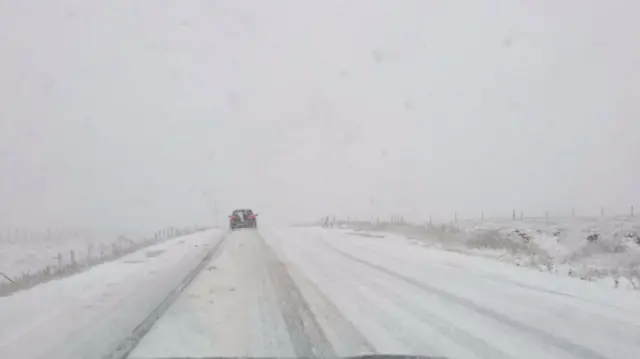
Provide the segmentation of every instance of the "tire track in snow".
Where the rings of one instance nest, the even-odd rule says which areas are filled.
[[[384,298],[398,307],[414,316],[418,320],[429,325],[445,337],[449,337],[452,342],[464,342],[463,347],[475,353],[483,353],[487,358],[498,359],[512,359],[513,357],[470,332],[456,325],[440,315],[431,313],[422,306],[409,300],[392,289],[375,281],[376,278],[367,276],[354,271],[349,274],[357,278],[357,283],[366,285],[369,288],[376,292],[379,298]]]
[[[291,277],[285,265],[261,235],[256,233],[257,239],[263,249],[269,277],[277,297],[296,357],[303,358],[337,358],[336,354],[300,290]]]
[[[356,257],[337,249],[326,242],[324,242],[329,248],[345,257],[412,285],[431,294],[439,296],[449,301],[460,305],[470,309],[480,314],[494,319],[504,324],[513,328],[529,334],[535,337],[545,344],[550,344],[564,351],[580,358],[599,359],[607,359],[607,357],[591,349],[571,342],[553,335],[545,331],[518,321],[491,309],[483,307],[468,299],[460,297],[440,289],[428,285],[419,281],[365,260]]]
[[[276,238],[276,242],[271,242],[270,245],[275,253],[286,266],[289,274],[305,297],[309,306],[320,326],[323,330],[327,339],[332,345],[337,355],[342,356],[349,354],[377,354],[376,348],[359,330],[350,319],[346,317],[333,301],[331,301],[321,289],[311,280],[304,275],[301,269],[292,263],[282,247],[277,246],[281,240],[276,233],[272,233],[269,237]],[[306,252],[305,248],[301,248],[297,246],[292,246],[297,253]]]
[[[207,264],[216,259],[218,255],[222,252],[224,243],[226,243],[227,236],[226,235],[218,241],[198,264],[180,283],[177,287],[172,290],[167,296],[132,332],[113,352],[103,357],[103,359],[126,359],[140,341],[151,329],[157,321],[175,301],[194,279],[204,268]]]

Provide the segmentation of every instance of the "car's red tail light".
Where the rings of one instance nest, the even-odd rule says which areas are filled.
[[[232,218],[230,219],[234,220],[238,219],[238,217],[234,215],[230,217]]]
[[[250,215],[249,214],[248,219],[254,219],[257,217],[254,215]]]

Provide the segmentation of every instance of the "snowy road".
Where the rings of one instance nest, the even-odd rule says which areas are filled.
[[[367,354],[396,354],[456,358],[638,358],[640,354],[640,292],[609,289],[595,284],[515,266],[483,258],[426,248],[411,240],[396,237],[316,228],[290,228],[279,230],[240,230],[224,237],[218,232],[206,232],[169,241],[65,279],[52,282],[0,299],[0,358],[120,358],[127,354],[130,359],[226,357],[339,357]]]
[[[481,258],[423,248],[407,240],[354,234],[343,231],[308,228],[278,230],[239,231],[229,235],[219,252],[130,354],[130,358],[197,357],[317,357],[350,356],[370,353],[423,355],[453,358],[637,358],[640,354],[640,297],[637,292],[613,290],[573,279],[550,275]]]

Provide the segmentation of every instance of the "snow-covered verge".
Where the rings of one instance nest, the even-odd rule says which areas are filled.
[[[352,229],[354,234],[363,236],[396,234],[412,240],[418,245],[427,246],[493,258],[520,266],[534,267],[540,270],[569,276],[585,280],[596,281],[617,288],[640,289],[640,219],[636,217],[621,217],[617,218],[579,218],[553,221],[541,220],[506,220],[462,221],[455,223],[431,225],[419,225],[399,223],[342,222],[342,226]]]
[[[114,261],[96,266],[80,274],[47,283],[0,298],[0,358],[102,358],[112,353],[194,268],[223,236],[223,231],[214,229],[165,241],[137,251]]]
[[[2,231],[0,238],[0,296],[9,294],[54,279],[77,273],[95,265],[113,260],[143,248],[169,239],[203,230],[203,227],[193,226],[182,228],[170,227],[160,230],[149,236],[137,234],[120,235],[88,230]]]

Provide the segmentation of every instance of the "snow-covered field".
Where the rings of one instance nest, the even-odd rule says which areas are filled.
[[[0,272],[16,280],[22,276],[40,271],[48,267],[53,270],[74,264],[83,265],[88,264],[90,260],[98,260],[102,258],[111,257],[115,254],[128,252],[146,244],[173,237],[180,232],[186,233],[195,231],[196,227],[180,229],[168,228],[148,234],[130,232],[126,233],[102,230],[76,230],[68,229],[32,231],[20,230],[0,229]],[[6,278],[0,276],[0,284],[6,282]]]
[[[362,235],[383,236],[399,235],[413,240],[416,245],[427,246],[493,258],[520,266],[528,266],[551,272],[587,280],[596,281],[608,286],[620,288],[640,289],[640,217],[618,217],[616,218],[587,218],[508,220],[468,220],[444,224],[424,225],[354,222],[342,224],[355,230],[354,234]]]

